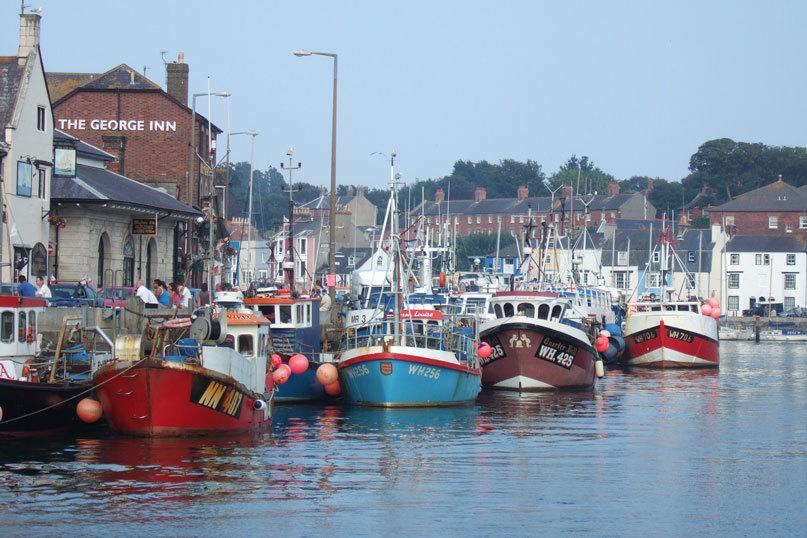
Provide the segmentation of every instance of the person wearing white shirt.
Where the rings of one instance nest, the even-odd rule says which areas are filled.
[[[44,278],[41,275],[36,278],[37,289],[36,294],[37,297],[48,298],[52,298],[52,293],[50,289],[45,282]]]
[[[145,304],[159,304],[158,300],[152,291],[143,285],[143,280],[137,280],[136,285],[136,291],[135,295],[141,299]]]
[[[178,294],[180,295],[179,304],[179,308],[188,308],[191,304],[192,299],[192,295],[190,291],[184,284],[180,283],[177,287]]]

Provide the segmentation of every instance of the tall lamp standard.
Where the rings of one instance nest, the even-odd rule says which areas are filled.
[[[335,275],[335,258],[336,228],[335,224],[337,199],[336,192],[336,148],[337,126],[337,71],[338,57],[336,53],[316,52],[305,50],[297,50],[292,53],[298,57],[312,56],[313,55],[329,57],[333,59],[332,132],[331,157],[330,184],[330,201],[329,220],[332,222],[329,230],[329,275]],[[335,286],[329,286],[329,294],[331,302],[331,320],[335,319],[334,315],[335,309]]]
[[[189,164],[186,188],[187,203],[190,205],[194,204],[191,198],[191,187],[193,179],[193,172],[196,161],[204,158],[197,153],[195,136],[196,132],[196,98],[202,96],[214,96],[226,98],[230,97],[231,93],[225,91],[217,92],[208,91],[206,92],[193,93],[192,99],[191,135],[189,153]],[[213,208],[214,184],[213,177],[215,165],[212,158],[212,148],[211,140],[212,134],[210,124],[210,111],[208,114],[208,155],[206,159],[209,163],[211,171],[210,190],[210,201],[209,214],[210,222],[208,239],[210,251],[210,267],[208,273],[208,285],[210,290],[213,290],[212,281],[212,270],[214,265],[212,248],[213,240]],[[201,183],[199,186],[198,201],[201,202]],[[186,243],[186,252],[189,252],[189,250]]]
[[[250,161],[249,168],[248,199],[248,217],[247,215],[248,231],[247,240],[250,246],[249,251],[249,263],[254,266],[253,269],[257,270],[257,265],[253,263],[252,250],[252,233],[253,193],[254,167],[253,168],[255,139],[259,133],[254,130],[231,132],[228,136],[247,135],[251,137]],[[240,269],[240,253],[243,248],[239,248],[238,264]],[[237,274],[236,277],[240,284],[240,275]],[[244,239],[242,232],[241,237],[242,244]]]

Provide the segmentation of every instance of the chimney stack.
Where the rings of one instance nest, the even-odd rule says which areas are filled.
[[[527,186],[526,185],[522,185],[518,187],[517,196],[518,201],[522,201],[529,197],[529,191]]]
[[[37,51],[40,41],[40,28],[41,16],[37,13],[21,13],[20,17],[19,38],[18,57],[23,58],[27,57],[32,52]]]
[[[187,106],[189,93],[188,90],[189,66],[184,61],[184,53],[179,52],[177,62],[166,63],[166,89],[167,93],[182,103]]]
[[[445,195],[444,191],[442,187],[440,187],[436,190],[435,195],[435,202],[438,203],[442,203],[445,199]]]
[[[620,192],[620,188],[619,184],[615,181],[609,181],[607,188],[608,192],[608,196],[611,197],[619,194]]]
[[[475,189],[475,202],[480,202],[485,200],[486,198],[486,188],[483,186],[477,186]]]

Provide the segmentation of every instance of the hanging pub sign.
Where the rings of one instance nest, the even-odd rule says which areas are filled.
[[[55,160],[54,174],[58,176],[69,177],[75,177],[76,173],[76,152],[74,148],[55,147],[54,150],[54,162]]]
[[[156,235],[157,231],[157,225],[156,218],[145,218],[141,219],[135,218],[132,221],[132,235]]]

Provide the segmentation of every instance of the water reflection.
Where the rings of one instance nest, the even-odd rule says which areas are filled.
[[[26,530],[36,534],[208,534],[225,522],[229,534],[264,533],[267,527],[280,534],[524,534],[590,531],[600,534],[681,533],[743,534],[752,527],[757,532],[800,533],[805,522],[800,500],[807,483],[807,375],[803,363],[806,346],[754,346],[750,344],[724,344],[721,370],[660,371],[639,369],[610,371],[593,392],[523,394],[485,391],[474,406],[436,409],[379,409],[313,405],[277,406],[270,434],[216,439],[132,439],[100,433],[31,444],[4,441],[0,447],[0,506],[14,506],[0,518],[0,535]]]

